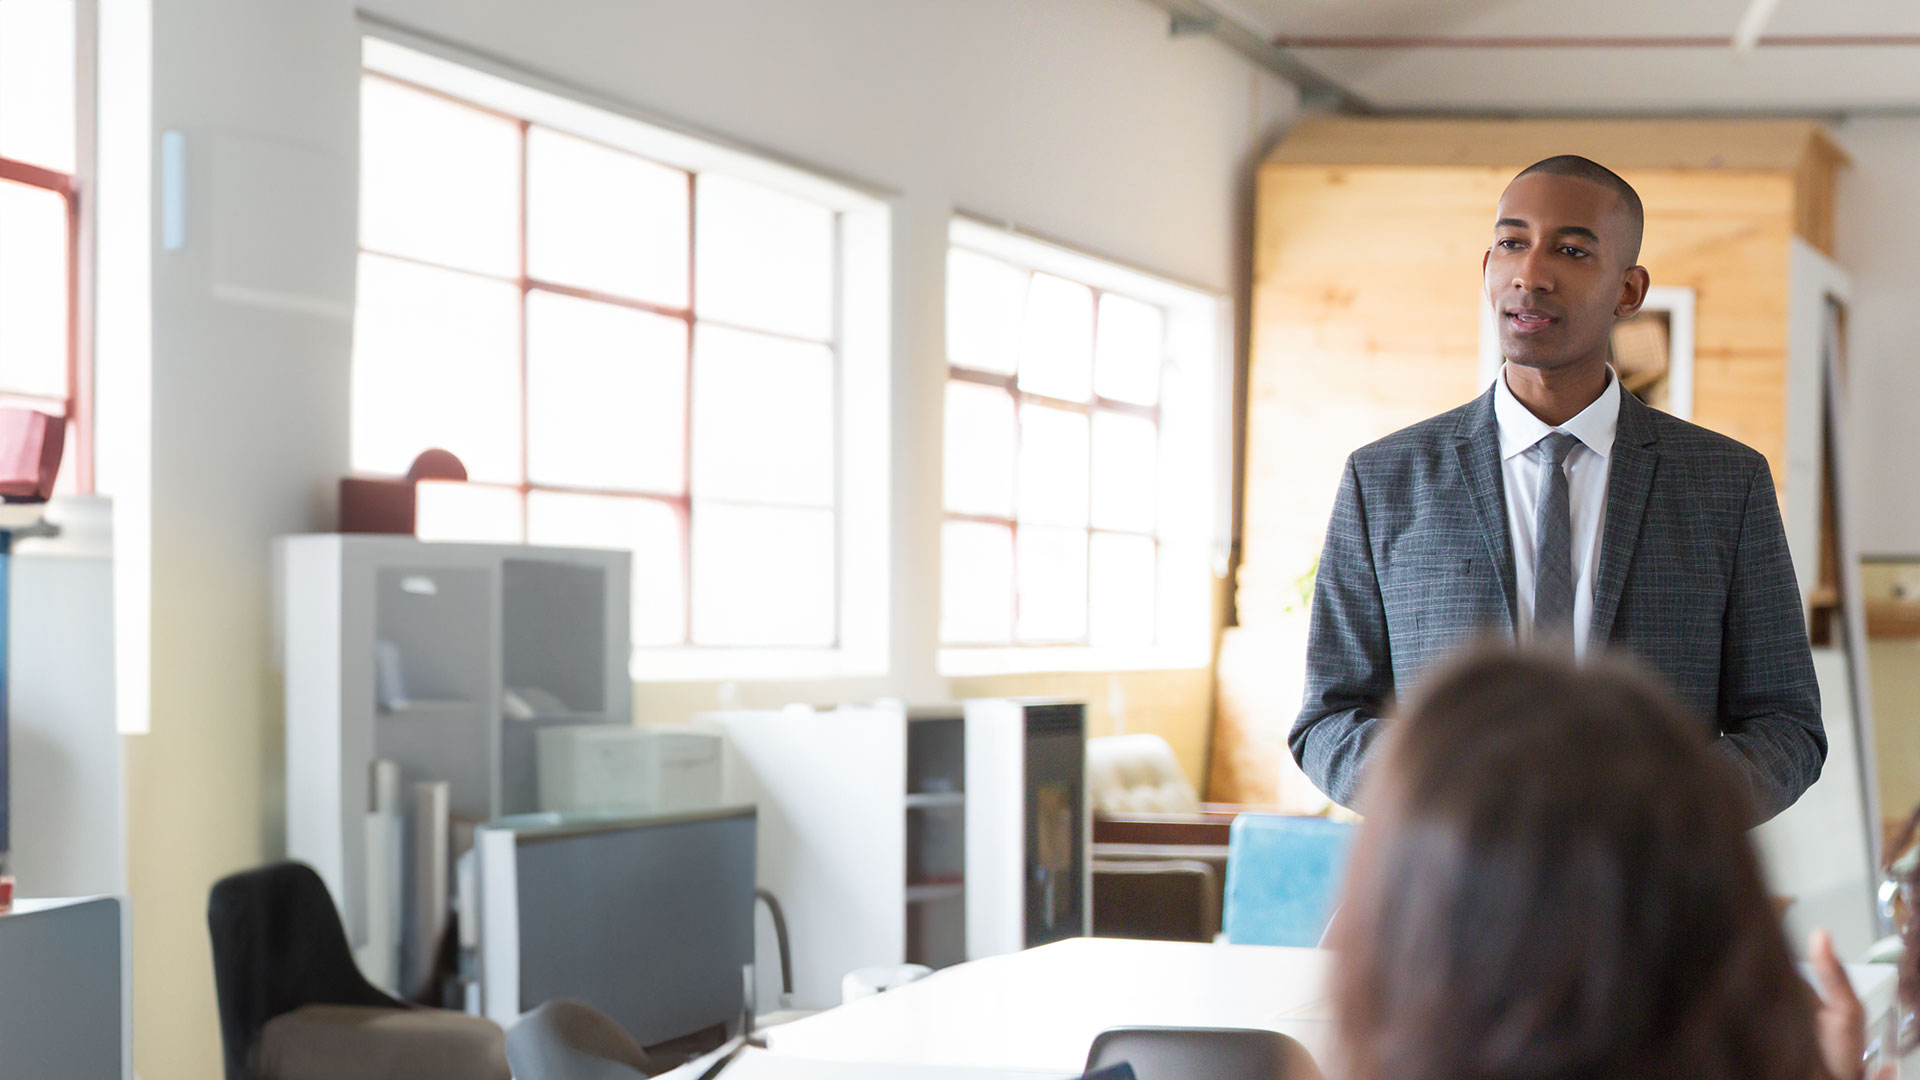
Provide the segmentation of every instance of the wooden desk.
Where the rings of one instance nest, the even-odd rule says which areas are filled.
[[[1332,1016],[1323,990],[1332,957],[1322,950],[1082,938],[951,967],[914,984],[765,1031],[773,1055],[825,1061],[1013,1070],[1076,1077],[1096,1034],[1122,1024],[1269,1028],[1294,1036],[1321,1060],[1332,1042]],[[1895,972],[1887,965],[1849,965],[1849,975],[1878,1031],[1893,1011]]]

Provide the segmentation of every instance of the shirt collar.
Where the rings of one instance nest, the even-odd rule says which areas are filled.
[[[1617,432],[1621,390],[1617,373],[1608,365],[1608,382],[1600,397],[1580,413],[1556,428],[1546,424],[1532,413],[1513,395],[1506,381],[1504,364],[1496,379],[1494,404],[1501,454],[1503,461],[1528,450],[1549,433],[1558,430],[1574,435],[1585,446],[1603,459],[1608,458]]]

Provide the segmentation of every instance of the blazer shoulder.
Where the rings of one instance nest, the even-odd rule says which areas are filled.
[[[1353,452],[1352,460],[1356,468],[1362,470],[1391,465],[1453,444],[1476,419],[1476,410],[1485,407],[1480,398],[1401,429],[1365,445]]]
[[[1684,455],[1710,467],[1749,476],[1758,470],[1768,468],[1765,457],[1757,450],[1727,435],[1684,420],[1648,406],[1647,413],[1660,450]]]

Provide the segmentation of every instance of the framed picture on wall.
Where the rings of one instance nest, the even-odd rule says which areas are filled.
[[[1652,286],[1639,314],[1616,324],[1612,337],[1613,364],[1624,386],[1649,405],[1682,419],[1692,419],[1694,378],[1694,290],[1686,287]],[[1490,383],[1503,363],[1490,304],[1482,306],[1478,381],[1482,387]]]

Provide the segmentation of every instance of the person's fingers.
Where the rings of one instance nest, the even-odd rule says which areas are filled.
[[[1897,1071],[1894,1065],[1887,1065],[1881,1067],[1876,1073],[1876,1080],[1897,1080]]]
[[[1855,1010],[1861,1007],[1848,979],[1844,967],[1836,955],[1830,936],[1826,930],[1822,929],[1813,933],[1810,945],[1810,959],[1816,975],[1821,985],[1822,995],[1829,1008],[1840,1004]]]

